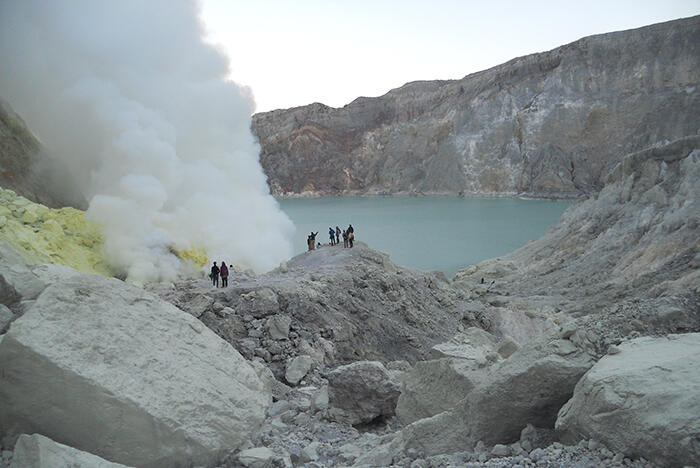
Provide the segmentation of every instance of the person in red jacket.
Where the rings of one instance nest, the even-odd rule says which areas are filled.
[[[228,269],[224,261],[223,263],[222,261],[220,269],[221,283],[221,287],[227,287],[228,283],[229,270]]]

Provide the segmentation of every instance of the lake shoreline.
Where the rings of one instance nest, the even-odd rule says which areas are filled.
[[[458,198],[481,199],[511,199],[534,200],[569,201],[578,201],[586,199],[588,195],[579,193],[549,194],[537,194],[518,192],[501,192],[497,193],[485,192],[463,192],[459,193],[449,192],[384,192],[380,191],[368,192],[354,191],[332,192],[324,192],[307,191],[299,193],[271,194],[277,200],[302,199],[331,198],[349,198],[353,197],[364,198]]]

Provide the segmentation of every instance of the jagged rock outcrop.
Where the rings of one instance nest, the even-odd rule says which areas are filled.
[[[39,434],[28,435],[23,434],[18,439],[14,449],[11,468],[89,468],[129,468],[124,465],[107,461],[100,457],[56,442]]]
[[[152,295],[118,280],[82,274],[65,266],[17,266],[0,271],[1,276],[23,297],[18,308],[19,315],[0,339],[0,432],[5,447],[22,433],[39,432],[59,442],[100,456],[112,461],[137,466],[161,466],[210,465],[218,461],[224,451],[236,449],[261,423],[272,397],[254,369],[231,347],[194,318]],[[3,257],[2,263],[13,261]]]
[[[452,81],[411,82],[378,98],[359,98],[338,110],[319,104],[255,114],[251,128],[261,143],[261,161],[274,195],[293,195],[307,191],[319,194],[384,193],[520,194],[549,197],[570,196],[593,193],[603,185],[602,176],[627,153],[698,132],[700,119],[700,15],[632,30],[591,36],[547,52],[517,58],[499,66]]]
[[[624,339],[649,334],[685,333],[700,330],[700,144],[700,136],[690,136],[662,146],[650,148],[627,156],[604,178],[605,186],[599,193],[567,210],[557,225],[550,228],[543,237],[508,255],[458,271],[453,284],[471,291],[470,296],[490,308],[493,332],[514,333],[534,322],[546,323],[553,328],[577,317],[569,333],[572,341],[584,344],[598,355],[605,354],[608,346]],[[484,278],[495,283],[488,292],[478,283]],[[500,323],[498,315],[509,316],[509,321]]]
[[[83,209],[86,205],[84,197],[77,193],[69,175],[58,165],[51,162],[44,153],[40,143],[27,127],[21,117],[15,113],[8,103],[0,98],[0,187],[11,190],[33,201],[50,207],[57,208],[64,206],[72,206]]]
[[[700,333],[655,338],[644,337],[621,344],[614,355],[606,355],[588,371],[577,385],[572,398],[559,412],[556,427],[566,442],[575,443],[582,439],[593,439],[603,442],[610,448],[623,453],[629,457],[642,457],[665,466],[700,465]]]
[[[345,249],[341,246],[328,246],[293,257],[283,267],[259,276],[250,276],[243,272],[235,272],[229,279],[229,288],[214,290],[206,280],[191,280],[178,283],[171,287],[153,284],[149,288],[166,300],[186,310],[192,310],[191,304],[210,304],[205,308],[196,308],[200,320],[233,345],[248,359],[257,357],[267,362],[281,380],[285,370],[284,364],[296,356],[310,356],[316,364],[333,367],[359,360],[377,360],[385,363],[394,360],[415,361],[426,357],[435,344],[447,341],[457,329],[484,325],[483,314],[468,312],[466,293],[454,289],[442,275],[422,272],[397,266],[387,256],[358,241],[353,249]],[[213,301],[202,300],[201,295],[209,296]],[[289,333],[284,337],[286,330],[289,318]],[[277,325],[283,321],[282,333]]]

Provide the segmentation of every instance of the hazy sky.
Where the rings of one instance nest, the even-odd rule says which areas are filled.
[[[359,96],[378,96],[409,81],[458,78],[497,65],[517,56],[548,50],[588,35],[633,28],[664,21],[700,14],[700,0],[595,0],[591,1],[509,0],[474,1],[463,0],[203,0],[202,15],[210,41],[221,46],[231,61],[231,79],[253,89],[258,112],[319,102],[335,107],[341,107]]]

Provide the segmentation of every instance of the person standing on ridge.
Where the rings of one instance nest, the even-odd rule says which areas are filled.
[[[348,234],[346,230],[345,229],[342,233],[344,244],[344,248],[347,248],[348,246]]]
[[[347,229],[349,246],[351,248],[353,247],[354,239],[354,229],[351,223]]]
[[[329,230],[330,244],[332,247],[335,243],[335,232],[332,227],[329,227]]]
[[[336,240],[336,244],[339,244],[339,242],[341,231],[339,227],[337,226],[336,225],[335,232]]]
[[[223,263],[222,261],[220,270],[221,282],[221,287],[227,287],[228,283],[229,270],[228,269],[224,261]]]
[[[314,233],[313,230],[310,235],[307,238],[308,250],[310,251],[315,249],[315,238],[318,233],[319,232]]]
[[[217,262],[213,262],[213,266],[211,267],[211,271],[210,276],[212,280],[213,284],[214,287],[218,287],[220,270],[216,263]]]

